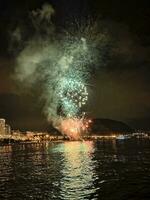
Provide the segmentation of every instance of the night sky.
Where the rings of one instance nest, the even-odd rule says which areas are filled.
[[[45,129],[49,126],[42,111],[42,102],[38,101],[38,93],[35,88],[34,92],[24,92],[24,89],[18,84],[14,78],[14,71],[16,63],[16,56],[22,48],[23,44],[17,44],[12,39],[13,31],[19,26],[23,32],[23,41],[32,36],[33,32],[30,22],[29,13],[33,10],[40,8],[46,2],[51,4],[55,10],[56,14],[52,19],[58,28],[63,27],[66,21],[70,22],[74,18],[81,20],[88,17],[94,20],[100,20],[107,30],[112,38],[109,51],[106,57],[106,64],[98,68],[91,78],[91,85],[88,109],[89,116],[99,118],[106,118],[124,121],[132,127],[139,128],[150,129],[150,8],[150,2],[145,0],[141,1],[135,0],[126,1],[116,0],[112,1],[108,0],[53,0],[49,1],[35,0],[1,0],[0,3],[0,118],[6,118],[7,122],[11,124],[14,129]]]

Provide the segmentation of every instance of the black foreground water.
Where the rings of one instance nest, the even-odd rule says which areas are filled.
[[[21,200],[29,200],[27,199],[42,200],[60,199],[67,200],[97,199],[106,200],[150,200],[150,140],[134,140],[119,141],[114,141],[116,140],[94,142],[90,141],[80,142],[45,143],[33,144],[24,144],[0,145],[0,199]]]

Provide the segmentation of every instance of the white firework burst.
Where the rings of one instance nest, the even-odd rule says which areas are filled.
[[[87,88],[84,83],[80,82],[82,81],[78,81],[75,79],[65,79],[60,83],[61,85],[59,95],[59,97],[61,100],[63,107],[63,113],[64,111],[66,115],[73,116],[77,115],[78,111],[79,112],[83,105],[85,105],[88,99],[88,95]]]

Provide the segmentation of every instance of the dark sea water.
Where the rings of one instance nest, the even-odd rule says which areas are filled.
[[[45,143],[33,144],[24,144],[0,145],[0,199],[19,200],[26,200],[30,199],[39,200],[49,200],[53,199],[74,200],[90,199],[111,200],[150,200],[150,140],[131,140],[119,141],[111,140],[95,142],[90,141],[80,142]]]

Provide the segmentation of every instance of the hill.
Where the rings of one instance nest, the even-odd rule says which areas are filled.
[[[109,119],[92,119],[93,123],[91,125],[90,130],[91,128],[91,133],[94,134],[102,134],[116,132],[126,132],[124,133],[129,132],[127,133],[133,132],[133,129],[126,124],[120,121],[113,120]]]

